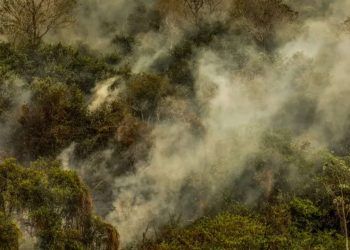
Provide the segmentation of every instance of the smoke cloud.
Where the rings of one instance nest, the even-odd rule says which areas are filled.
[[[65,165],[74,167],[80,171],[83,176],[92,172],[88,169],[98,169],[97,175],[113,184],[109,199],[113,199],[113,205],[104,210],[107,220],[117,227],[124,245],[141,238],[147,228],[156,228],[167,222],[173,214],[180,215],[184,224],[194,220],[204,214],[221,196],[227,186],[237,179],[247,166],[247,157],[259,152],[262,137],[266,131],[274,129],[288,129],[299,141],[308,140],[315,151],[325,148],[331,148],[343,139],[350,126],[350,86],[347,81],[350,77],[350,36],[342,30],[342,22],[347,18],[350,1],[337,0],[332,3],[328,1],[313,1],[309,3],[290,3],[301,15],[297,30],[282,29],[278,31],[281,36],[289,32],[294,32],[294,38],[278,45],[273,55],[243,41],[233,33],[221,37],[214,41],[211,47],[198,51],[195,59],[197,67],[193,69],[195,80],[195,98],[200,107],[198,118],[204,130],[198,134],[180,114],[170,121],[155,122],[151,133],[152,147],[147,158],[136,162],[135,171],[112,179],[108,173],[107,162],[114,162],[112,148],[96,153],[98,161],[78,163],[74,158],[74,145],[59,156]],[[133,72],[143,72],[148,70],[154,61],[172,48],[176,39],[166,39],[165,32],[156,35],[153,31],[139,35],[142,51],[134,54]],[[90,107],[91,111],[111,98],[118,98],[119,90],[109,88],[117,78],[111,78],[95,87]],[[112,9],[127,11],[130,6],[128,1],[107,2],[98,7],[97,15],[104,12],[107,17],[114,17]],[[191,110],[190,103],[181,99],[172,101],[173,105],[163,108],[172,114],[172,108],[181,106],[185,110]],[[253,202],[257,194],[253,193],[246,198],[247,202]],[[92,37],[102,36],[89,31],[88,35]],[[244,64],[238,63],[237,58],[244,58]],[[81,20],[83,22],[97,19],[94,17]]]

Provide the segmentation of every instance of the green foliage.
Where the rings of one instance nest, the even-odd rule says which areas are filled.
[[[160,102],[162,98],[169,94],[171,90],[169,83],[167,79],[157,75],[145,74],[139,74],[131,78],[126,90],[125,99],[127,104],[135,115],[143,120],[151,119],[155,117],[157,107]]]
[[[234,190],[245,190],[240,192],[246,197],[252,191],[254,196],[260,191],[259,207],[253,206],[249,209],[243,209],[239,201],[239,206],[230,207],[226,205],[227,211],[211,218],[202,218],[184,229],[177,226],[166,228],[159,233],[155,241],[143,242],[140,248],[145,249],[333,249],[342,249],[345,241],[339,230],[339,223],[335,216],[336,210],[320,179],[320,173],[319,160],[322,154],[315,158],[308,153],[308,144],[300,142],[294,142],[290,134],[282,131],[268,132],[262,139],[260,152],[246,163],[255,167],[251,169],[247,168],[235,186]],[[347,158],[340,160],[326,157],[327,166],[338,166],[337,171],[344,174]],[[234,191],[229,195],[228,202],[240,200],[240,196]],[[334,171],[326,172],[326,167],[322,173],[334,181]],[[237,232],[241,232],[247,237],[242,240]],[[224,219],[221,225],[216,219]],[[346,174],[341,177],[344,183]],[[218,230],[214,225],[220,225]],[[245,186],[238,186],[242,182]],[[298,180],[293,178],[298,175]],[[236,223],[238,219],[241,223]]]
[[[16,85],[13,81],[13,80],[6,77],[7,78],[3,77],[5,78],[0,79],[0,117],[5,113],[11,109],[15,103],[16,89]]]
[[[282,203],[271,206],[263,213],[259,213],[255,210],[235,206],[227,212],[222,212],[213,217],[205,217],[200,219],[186,227],[182,228],[178,225],[170,225],[162,229],[157,235],[156,240],[150,241],[145,240],[140,244],[139,249],[247,249],[341,249],[343,246],[344,238],[333,230],[323,230],[316,227],[309,227],[308,224],[302,226],[300,219],[308,220],[317,218],[320,210],[309,201],[296,198],[290,204]],[[294,210],[298,210],[297,214]]]
[[[335,196],[348,196],[350,193],[350,168],[348,159],[335,156],[329,153],[326,157],[321,180],[325,185],[326,188],[329,193]]]
[[[0,212],[1,218],[0,228],[5,230],[0,230],[0,236],[5,238],[5,243],[11,241],[13,242],[18,241],[18,234],[15,226],[10,222],[19,219],[23,227],[25,224],[29,231],[33,233],[38,239],[38,249],[101,249],[100,247],[110,246],[110,249],[116,249],[119,243],[117,234],[113,228],[97,219],[92,212],[92,208],[91,199],[85,186],[74,172],[61,169],[57,162],[51,162],[39,161],[35,162],[29,167],[25,167],[18,165],[15,161],[10,159],[0,164],[0,178],[2,181],[0,185]],[[115,241],[108,241],[110,237],[114,237]]]
[[[117,140],[117,132],[118,128],[121,124],[124,118],[129,112],[129,111],[125,104],[119,101],[115,100],[110,103],[106,103],[102,105],[96,110],[93,112],[89,112],[87,117],[88,121],[88,128],[86,131],[88,137],[80,141],[76,148],[76,153],[78,157],[83,159],[93,152],[97,151],[107,146],[109,142],[114,141],[115,144]]]
[[[167,229],[162,234],[162,238],[155,244],[146,245],[140,248],[147,249],[260,249],[266,245],[266,240],[264,236],[265,226],[260,222],[249,217],[235,215],[227,213],[223,213],[211,218],[204,218],[196,222],[192,225],[183,229]]]
[[[9,219],[4,213],[0,212],[0,249],[3,250],[14,250],[18,249],[19,245],[18,238],[19,240],[20,234],[18,227],[11,221]]]
[[[137,1],[127,20],[123,31],[115,31],[116,21],[103,17],[105,37],[111,37],[111,52],[101,55],[85,46],[70,47],[59,44],[42,44],[34,49],[19,48],[9,43],[0,42],[0,121],[16,125],[11,137],[10,151],[22,162],[45,158],[54,158],[74,142],[74,158],[84,170],[84,179],[105,207],[112,206],[111,192],[116,192],[112,178],[136,171],[141,162],[147,162],[152,144],[152,131],[159,122],[172,122],[180,120],[191,126],[199,139],[206,132],[201,120],[207,110],[197,99],[195,82],[198,57],[205,51],[213,51],[219,56],[228,54],[232,64],[227,67],[237,77],[254,77],[256,73],[266,71],[264,62],[276,60],[275,46],[277,39],[276,29],[293,21],[297,15],[283,0],[230,0],[230,17],[224,21],[199,20],[194,27],[183,29],[183,36],[166,51],[160,50],[150,68],[144,73],[133,73],[133,64],[140,53],[147,53],[138,41],[153,36],[168,35],[166,13]],[[155,232],[155,239],[144,239],[137,247],[146,249],[342,249],[344,244],[350,208],[350,158],[328,153],[311,153],[309,142],[299,137],[316,121],[317,104],[307,93],[287,102],[274,117],[272,127],[262,135],[257,151],[249,155],[238,178],[229,183],[223,199],[215,197],[216,204],[206,210],[203,217],[187,225],[170,224]],[[38,239],[38,249],[117,249],[120,240],[116,230],[93,213],[89,192],[75,172],[61,169],[58,163],[41,160],[25,167],[12,160],[5,160],[0,165],[0,249],[17,249],[22,230],[27,230]],[[110,89],[119,88],[95,109],[88,109],[91,92],[97,82],[116,75],[116,80]],[[332,148],[343,148],[342,155],[347,154],[348,139],[346,135],[341,143],[333,143]],[[17,92],[31,90],[31,98],[24,101],[17,97]],[[25,83],[20,88],[14,79],[23,79]],[[13,109],[14,105],[23,107],[17,114]],[[222,3],[227,1],[205,1],[211,4]],[[253,67],[244,67],[248,63],[258,64]],[[185,186],[181,192],[192,192]],[[257,56],[252,63],[251,53]],[[12,111],[11,120],[6,114]],[[103,155],[108,148],[108,158]]]
[[[320,217],[324,214],[322,214],[322,210],[314,205],[312,201],[306,199],[306,200],[296,197],[291,201],[290,205],[291,207],[291,212],[294,219],[294,224],[299,228],[303,228],[312,231],[313,229],[317,229],[320,225],[319,224]]]
[[[16,49],[10,44],[4,43],[0,43],[0,71],[12,72],[30,82],[35,78],[45,78],[49,77],[59,82],[76,85],[83,91],[87,93],[94,86],[95,82],[107,76],[113,71],[104,61],[91,53],[86,49],[82,47],[78,48],[66,47],[60,44],[54,45],[48,45],[44,44],[35,50],[22,50]]]
[[[313,249],[317,250],[336,249],[343,249],[344,245],[344,238],[339,234],[333,231],[330,231],[313,233],[302,231],[295,230],[295,232],[289,248],[288,249],[298,250],[299,249]]]
[[[156,10],[147,8],[145,4],[138,2],[131,13],[128,17],[127,22],[128,27],[128,32],[133,36],[134,36],[140,33],[150,31],[159,31],[161,25],[162,19],[160,13]]]
[[[14,134],[14,140],[18,139],[17,155],[21,155],[30,159],[36,159],[37,157],[55,155],[61,150],[69,145],[71,141],[80,138],[84,134],[84,130],[86,126],[86,110],[84,104],[84,97],[80,90],[76,87],[58,83],[49,78],[35,81],[31,87],[33,93],[31,103],[27,104],[23,106],[19,121],[21,125]]]
[[[109,75],[113,70],[98,57],[89,52],[89,50],[83,47],[78,48],[66,47],[59,44],[57,45],[47,45],[40,48],[36,55],[35,62],[41,62],[41,65],[35,65],[34,72],[31,74],[35,77],[50,77],[64,83],[76,85],[84,92],[88,92],[94,85],[98,81]]]
[[[266,199],[271,202],[275,200],[280,194],[303,195],[310,189],[315,188],[313,187],[316,170],[314,159],[308,150],[308,144],[304,142],[298,143],[294,141],[290,133],[284,131],[272,130],[265,133],[262,137],[259,149],[256,154],[251,154],[246,163],[245,169],[240,177],[233,186],[233,198],[237,200],[241,200],[248,195],[252,194],[258,197],[259,202],[264,202]],[[238,194],[234,191],[237,189],[244,190]]]
[[[15,72],[25,65],[26,59],[25,55],[20,51],[16,50],[12,45],[8,43],[0,42],[0,71],[2,76],[9,73],[10,72]]]

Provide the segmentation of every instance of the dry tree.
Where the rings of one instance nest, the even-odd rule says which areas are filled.
[[[76,4],[76,0],[0,0],[0,31],[7,36],[9,40],[15,44],[30,46],[34,47],[39,45],[43,37],[51,30],[65,25],[73,21],[72,12]]]

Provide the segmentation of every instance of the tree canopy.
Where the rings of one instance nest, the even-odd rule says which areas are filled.
[[[0,201],[0,218],[1,224],[0,229],[1,246],[7,246],[11,249],[17,249],[19,238],[19,228],[26,231],[29,234],[37,238],[37,244],[40,249],[118,249],[119,241],[119,236],[115,229],[101,220],[93,213],[91,199],[88,191],[86,187],[74,172],[62,169],[56,162],[39,161],[32,163],[30,167],[26,167],[19,165],[14,159],[6,159],[0,166],[0,177],[1,181],[0,188],[1,192]],[[18,223],[17,227],[14,223]]]

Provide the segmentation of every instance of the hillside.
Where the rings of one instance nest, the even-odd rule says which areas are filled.
[[[304,1],[272,0],[0,0],[0,250],[25,249],[94,249],[98,250],[137,249],[153,250],[191,249],[349,249],[350,187],[350,0],[320,0]]]

